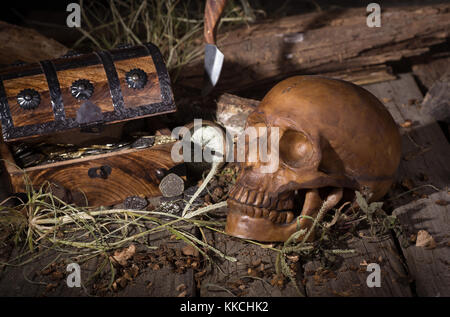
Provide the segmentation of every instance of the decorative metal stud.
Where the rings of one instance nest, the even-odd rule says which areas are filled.
[[[134,68],[125,74],[125,79],[128,85],[128,87],[135,89],[141,89],[146,85],[147,81],[147,75],[143,70],[138,68]]]
[[[40,103],[41,99],[39,94],[36,90],[32,89],[25,89],[21,91],[20,91],[18,95],[17,96],[17,101],[20,107],[24,109],[29,110],[36,109]]]
[[[76,98],[76,99],[83,100],[89,99],[92,95],[94,90],[94,87],[90,81],[85,79],[80,79],[75,81],[74,81],[70,87],[72,96]]]

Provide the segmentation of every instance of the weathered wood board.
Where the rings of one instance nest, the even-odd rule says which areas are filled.
[[[425,63],[421,63],[413,65],[412,69],[413,73],[416,77],[422,86],[423,85],[427,89],[431,88],[435,81],[439,80],[444,73],[450,70],[450,58],[448,55],[450,53],[446,53],[444,57],[434,59]]]
[[[404,253],[411,276],[414,278],[416,291],[418,296],[446,297],[450,296],[450,195],[447,190],[432,194],[427,198],[421,199],[395,209],[395,213],[403,224],[407,226],[412,232],[416,233],[420,230],[425,230],[431,234],[437,245],[435,249],[428,249],[414,245],[403,249]]]
[[[0,273],[0,296],[29,296],[34,297],[49,296],[53,297],[66,296],[94,296],[92,295],[131,297],[145,296],[160,297],[176,297],[182,293],[188,297],[196,297],[196,287],[193,268],[187,268],[182,272],[174,272],[172,267],[160,265],[157,269],[143,261],[139,262],[135,259],[140,268],[136,277],[129,280],[124,288],[119,287],[117,291],[97,291],[93,288],[95,283],[106,285],[111,275],[108,264],[102,268],[102,264],[105,260],[104,256],[98,256],[80,264],[81,282],[82,287],[69,287],[66,281],[69,274],[66,270],[66,265],[73,262],[67,256],[55,250],[51,250],[40,254],[39,258],[19,266],[7,266]],[[158,247],[164,245],[174,249],[181,249],[185,244],[178,241],[169,239],[170,234],[165,231],[150,235],[147,240],[150,245]],[[90,280],[97,271],[101,271],[104,276],[101,281]],[[145,249],[136,247],[136,252],[134,257],[146,255]],[[11,262],[20,252],[17,246],[9,258]],[[116,266],[116,270],[121,268]],[[180,289],[180,285],[185,285]]]
[[[44,252],[36,259],[26,264],[18,266],[6,266],[0,274],[0,296],[17,297],[31,297],[54,296],[90,296],[89,291],[83,287],[68,287],[66,281],[67,275],[71,272],[66,272],[66,267],[62,260],[61,254],[52,250],[53,251]],[[99,258],[94,258],[80,265],[81,286],[95,272],[99,263]],[[12,253],[9,261],[13,260],[21,252],[17,246]]]
[[[226,57],[216,90],[229,92],[245,90],[295,74],[322,74],[352,81],[359,84],[388,80],[393,78],[388,69],[380,67],[387,63],[398,61],[403,58],[421,55],[429,51],[432,45],[444,43],[449,33],[450,21],[447,4],[418,6],[383,7],[382,12],[383,27],[368,28],[366,22],[367,15],[366,8],[338,9],[285,17],[277,20],[270,20],[247,26],[218,35],[218,46]],[[182,83],[189,86],[200,88],[203,75],[203,61],[192,62],[183,73]]]
[[[414,186],[432,185],[442,190],[449,186],[450,176],[450,165],[448,164],[450,156],[450,147],[442,131],[433,118],[420,112],[420,104],[423,97],[418,88],[411,74],[400,75],[398,80],[391,81],[374,85],[370,85],[365,87],[379,98],[386,105],[394,119],[400,125],[404,125],[400,127],[402,135],[402,159],[398,175],[398,180],[403,180],[407,178],[412,181]],[[430,193],[435,190],[420,191],[420,193]],[[398,203],[404,203],[398,199]]]
[[[216,257],[215,260],[218,266],[212,265],[212,269],[205,277],[202,281],[200,293],[200,297],[232,297],[236,296],[249,297],[295,297],[300,295],[291,282],[285,281],[280,287],[275,283],[271,283],[275,273],[276,251],[271,250],[242,240],[219,233],[208,231],[207,238],[213,246],[221,251],[228,256],[236,258],[236,262]],[[304,288],[301,283],[301,278],[302,274],[299,270],[297,284],[300,291],[304,295]]]
[[[401,124],[409,120],[413,123],[410,127],[402,128],[403,138],[403,157],[399,173],[399,178],[413,183],[414,188],[421,186],[427,186],[415,190],[416,196],[412,196],[407,200],[399,200],[393,205],[398,207],[393,213],[399,217],[400,222],[413,234],[422,229],[427,230],[435,239],[438,245],[436,249],[428,250],[413,246],[402,249],[412,278],[415,282],[415,290],[418,296],[450,296],[450,275],[449,271],[450,255],[449,240],[450,224],[448,216],[449,207],[438,205],[450,201],[448,190],[450,183],[450,146],[439,126],[432,117],[420,111],[422,96],[410,74],[400,76],[399,80],[378,84],[367,88],[381,98],[385,98],[385,103],[396,121]],[[417,196],[428,194],[428,198],[417,200]],[[409,102],[414,99],[418,102]],[[430,185],[435,186],[432,190]]]
[[[339,268],[326,270],[316,261],[306,263],[304,267],[307,295],[311,297],[323,296],[340,296],[344,297],[351,296],[376,297],[374,296],[389,297],[408,297],[413,295],[410,288],[408,274],[405,269],[402,259],[398,252],[392,237],[388,236],[385,240],[373,240],[369,237],[363,238],[359,238],[353,237],[348,243],[347,249],[354,249],[356,253],[342,255],[342,263]],[[372,271],[367,271],[367,264],[374,263],[380,265],[381,281],[380,287],[369,287],[367,281]]]

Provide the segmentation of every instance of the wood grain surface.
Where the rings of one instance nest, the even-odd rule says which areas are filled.
[[[24,77],[20,77],[7,80],[3,80],[4,87],[14,126],[18,127],[35,124],[50,122],[54,120],[53,110],[52,108],[50,96],[45,75],[42,73],[40,74]],[[36,109],[30,110],[26,110],[20,107],[17,101],[17,94],[24,89],[35,89],[40,95],[41,100],[39,105]]]
[[[94,87],[93,95],[88,100],[96,105],[104,112],[109,112],[114,111],[114,107],[112,101],[106,74],[102,64],[90,66],[57,71],[58,80],[59,80],[66,117],[67,118],[75,118],[77,112],[80,107],[86,100],[79,100],[72,96],[70,87],[74,81],[81,79],[88,79]]]
[[[147,104],[158,103],[162,101],[160,87],[154,63],[150,56],[144,56],[138,58],[116,61],[114,63],[120,82],[123,97],[125,103],[125,107],[129,108],[133,108]],[[125,74],[133,68],[138,68],[144,71],[147,75],[148,83],[141,89],[134,89],[129,87],[125,79]]]
[[[171,148],[173,144],[167,144],[139,150],[130,149],[66,161],[33,167],[24,170],[35,188],[47,182],[54,183],[74,192],[80,191],[86,195],[89,206],[110,205],[121,203],[126,197],[144,195],[149,197],[161,195],[158,187],[159,182],[155,174],[155,169],[168,169],[176,164],[171,160]],[[16,192],[24,192],[26,188],[23,172],[6,162],[7,170],[11,177],[12,190]],[[111,167],[111,174],[106,178],[97,177],[93,178],[88,175],[89,169],[102,167],[107,166]],[[0,144],[2,157],[9,161],[13,159],[5,143]]]
[[[55,120],[47,79],[41,68],[40,64],[36,63],[9,68],[0,72],[3,77],[3,84],[14,127],[7,128],[17,128],[54,122]],[[100,108],[103,113],[115,113],[115,108],[113,104],[111,89],[105,69],[100,59],[93,53],[67,58],[61,58],[52,60],[58,80],[66,119],[75,119],[78,111],[86,100],[80,100],[71,95],[71,86],[77,80],[84,79],[89,81],[94,87],[93,94],[88,100]],[[124,51],[114,63],[120,83],[120,91],[122,95],[125,108],[137,108],[163,102],[161,87],[156,67],[152,56],[146,56],[127,58],[128,54],[136,56],[136,52],[131,50],[130,54]],[[40,95],[40,103],[36,109],[28,110],[22,109],[17,102],[17,95],[24,89],[35,89]],[[141,89],[135,89],[128,87],[126,80],[126,73],[135,68],[143,70],[147,76],[147,84]],[[132,114],[126,113],[114,119],[104,119],[116,122],[143,117],[138,111]],[[46,128],[39,133],[57,132],[48,129],[64,130],[64,121],[56,128]]]
[[[450,229],[449,212],[450,197],[449,192],[450,170],[449,160],[450,156],[450,146],[435,119],[421,111],[422,96],[411,74],[401,74],[399,80],[368,86],[369,90],[383,98],[395,120],[400,124],[411,122],[411,126],[405,125],[401,128],[403,136],[403,157],[400,167],[398,180],[404,184],[410,183],[415,189],[410,195],[394,200],[394,213],[406,230],[405,235],[407,240],[410,234],[417,234],[419,230],[426,230],[436,241],[437,246],[431,250],[413,245],[406,247],[400,243],[411,277],[414,281],[415,292],[420,296],[450,296],[450,278],[449,269],[450,259],[449,236]]]

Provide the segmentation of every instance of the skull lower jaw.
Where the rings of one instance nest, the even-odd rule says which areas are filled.
[[[232,194],[228,200],[228,204],[229,210],[225,229],[226,233],[237,237],[265,242],[284,242],[294,233],[299,230],[303,229],[310,230],[312,223],[312,219],[317,217],[320,209],[323,208],[323,216],[327,211],[336,206],[343,196],[343,188],[334,188],[329,191],[324,199],[320,197],[318,189],[310,189],[302,191],[303,201],[300,215],[305,217],[295,217],[293,192],[285,192],[278,196],[278,201],[271,200],[271,206],[267,208],[262,208],[249,205],[246,192],[239,189],[231,192]],[[309,233],[309,241],[314,240],[314,232]],[[302,234],[299,239],[304,237]]]
[[[238,210],[231,208],[228,213],[225,231],[229,234],[236,237],[260,241],[263,242],[282,242],[287,240],[292,234],[298,230],[296,221],[289,223],[281,224],[277,224],[266,218],[256,218],[243,214]]]
[[[286,241],[293,233],[310,224],[310,220],[304,219],[297,221],[300,211],[295,209],[295,195],[294,191],[287,191],[276,195],[276,200],[272,197],[268,199],[259,199],[262,201],[266,201],[266,205],[253,205],[251,199],[246,199],[246,197],[251,197],[257,195],[251,195],[237,189],[230,196],[227,202],[229,211],[228,213],[225,231],[232,236],[265,242],[279,242]],[[302,201],[306,198],[303,190]],[[269,197],[268,193],[264,193],[264,197]],[[243,185],[239,187],[245,188]]]

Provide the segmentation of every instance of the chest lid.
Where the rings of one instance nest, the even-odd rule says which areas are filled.
[[[0,117],[4,141],[10,141],[59,132],[66,130],[119,122],[157,115],[176,111],[168,73],[160,52],[154,44],[148,43],[141,46],[116,49],[68,57],[11,67],[0,71]]]

